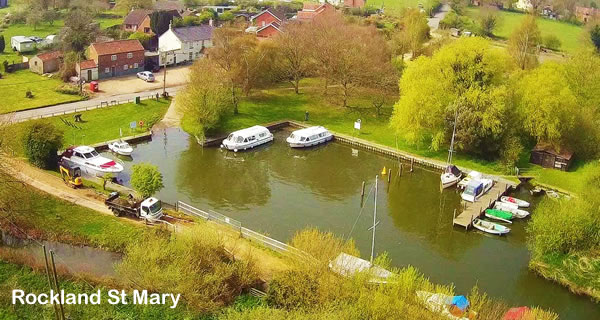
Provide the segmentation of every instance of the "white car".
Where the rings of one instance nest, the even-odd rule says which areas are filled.
[[[155,79],[153,73],[149,71],[145,71],[137,73],[137,77],[147,82],[153,82]]]

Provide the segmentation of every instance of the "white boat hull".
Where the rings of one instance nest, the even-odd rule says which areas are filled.
[[[526,201],[512,197],[504,196],[502,196],[500,200],[505,203],[518,205],[516,206],[521,207],[529,207],[530,205],[530,203]]]
[[[246,143],[236,144],[238,143],[229,143],[228,141],[224,140],[222,144],[222,147],[228,150],[231,150],[235,152],[251,149],[253,148],[267,143],[273,141],[273,137],[272,135],[263,139],[258,139],[254,141]]]
[[[120,155],[125,156],[131,156],[132,152],[133,152],[133,148],[129,147],[131,148],[123,149],[117,148],[109,144],[108,146],[109,150]]]
[[[496,235],[501,235],[506,234],[510,232],[510,229],[501,225],[487,221],[479,220],[481,219],[477,219],[473,221],[473,227],[483,232],[484,232]]]
[[[517,204],[507,203],[497,201],[495,204],[494,208],[500,210],[506,211],[511,213],[517,218],[523,218],[527,217],[530,213],[527,211],[518,208]]]
[[[292,148],[304,148],[318,145],[332,140],[334,136],[330,135],[329,136],[323,137],[313,141],[307,142],[303,142],[293,141],[288,138],[286,140]]]
[[[452,174],[445,173],[441,175],[441,180],[442,186],[443,188],[447,188],[455,185],[459,182],[461,177],[460,176],[458,177]]]

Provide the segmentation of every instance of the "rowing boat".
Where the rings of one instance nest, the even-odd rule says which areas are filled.
[[[508,228],[499,224],[487,221],[480,219],[476,218],[478,219],[473,220],[473,227],[474,227],[479,230],[488,233],[498,235],[502,235],[510,232],[510,228]]]
[[[500,199],[501,201],[506,203],[515,204],[519,206],[520,207],[529,207],[530,205],[530,203],[526,201],[516,198],[508,196],[502,196]]]

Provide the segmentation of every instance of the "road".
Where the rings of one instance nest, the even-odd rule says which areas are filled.
[[[428,24],[432,32],[433,31],[438,30],[440,21],[443,20],[446,15],[450,10],[450,6],[446,3],[443,3],[439,11],[435,13],[433,17],[428,19]]]
[[[35,109],[19,111],[4,115],[0,115],[0,122],[17,122],[32,118],[36,118],[71,112],[88,107],[94,107],[99,105],[102,103],[110,103],[113,101],[119,101],[132,100],[138,96],[144,99],[150,96],[154,96],[158,93],[161,94],[163,90],[161,89],[153,89],[143,92],[119,94],[110,96],[103,96],[87,100],[63,104]],[[182,89],[184,85],[167,88],[166,90],[170,96],[175,96],[178,91]]]

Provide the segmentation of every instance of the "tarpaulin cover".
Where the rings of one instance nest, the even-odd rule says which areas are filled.
[[[525,307],[518,307],[509,309],[506,313],[503,318],[503,320],[520,320],[529,309],[530,308],[523,306]]]
[[[454,296],[452,299],[452,300],[451,304],[454,305],[460,309],[464,311],[469,305],[469,303],[466,297],[464,296]]]

